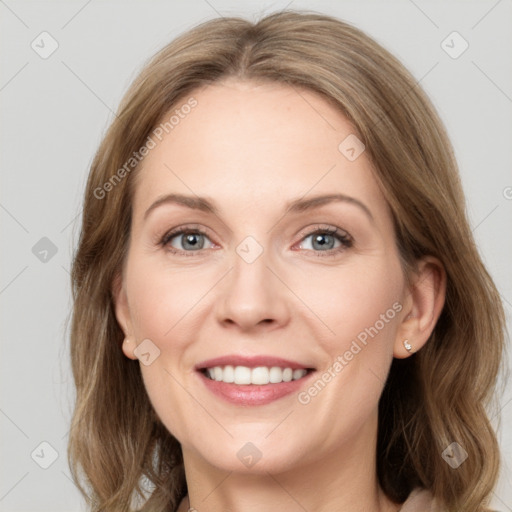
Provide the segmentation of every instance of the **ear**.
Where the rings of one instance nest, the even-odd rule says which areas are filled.
[[[121,272],[118,272],[113,280],[112,289],[112,294],[114,302],[115,314],[117,320],[125,336],[125,339],[122,345],[122,349],[125,356],[134,360],[137,358],[132,351],[136,348],[129,307],[126,292],[124,285]]]
[[[400,359],[408,357],[422,348],[428,340],[437,322],[445,302],[446,288],[446,273],[442,264],[436,257],[428,256],[419,260],[417,270],[414,274],[407,296],[404,302],[403,318],[397,332],[393,353],[394,357]],[[413,347],[410,352],[405,347],[404,340]]]

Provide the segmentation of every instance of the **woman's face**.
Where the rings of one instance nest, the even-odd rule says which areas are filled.
[[[373,176],[369,162],[346,119],[324,99],[312,92],[274,83],[264,85],[230,80],[194,92],[195,107],[180,109],[189,98],[178,104],[179,118],[148,153],[137,176],[129,250],[116,303],[116,315],[130,343],[122,344],[127,357],[138,357],[149,398],[165,426],[181,442],[185,456],[228,471],[282,471],[331,456],[346,455],[375,439],[378,401],[394,354],[400,352],[400,329],[408,296],[396,246],[390,210]],[[213,377],[236,383],[210,380],[200,368],[210,367]],[[189,199],[172,201],[172,195]]]

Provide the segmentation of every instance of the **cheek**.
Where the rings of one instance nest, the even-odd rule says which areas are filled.
[[[344,418],[333,420],[341,431],[346,422],[363,422],[377,405],[391,362],[399,315],[402,309],[401,298],[403,275],[398,259],[376,258],[369,264],[360,260],[353,265],[333,275],[331,281],[325,280],[324,307],[320,316],[329,329],[323,337],[317,337],[319,347],[326,356],[325,366],[319,373],[318,380],[298,399],[304,406],[310,404],[318,417],[329,418],[332,410],[341,407],[345,412]],[[316,286],[307,298],[319,306],[322,300]]]
[[[361,259],[331,275],[329,279],[325,278],[316,281],[318,286],[303,289],[308,302],[322,320],[325,327],[318,329],[316,337],[317,349],[323,356],[325,363],[319,372],[318,379],[298,397],[299,403],[307,406],[317,418],[331,419],[338,433],[356,429],[374,412],[379,400],[392,359],[399,314],[402,308],[401,295],[403,288],[403,275],[398,259],[380,257],[365,261]],[[332,411],[340,408],[345,411],[343,418],[332,419]]]
[[[359,338],[364,343],[365,338],[383,341],[380,346],[393,339],[397,323],[396,319],[401,306],[399,302],[403,288],[402,270],[397,258],[378,257],[354,259],[352,264],[327,272],[318,273],[313,281],[309,280],[296,289],[297,293],[308,307],[322,322],[317,321],[316,339],[322,343],[324,349],[333,357],[349,349],[352,341]]]
[[[378,340],[375,349],[384,348],[393,337],[395,329],[397,308],[398,300],[400,296],[399,289],[395,284],[391,285],[383,274],[373,276],[370,271],[366,276],[349,277],[346,282],[348,293],[338,295],[335,303],[337,307],[332,306],[331,317],[334,324],[333,329],[343,341],[346,349],[349,349],[346,345],[348,341],[358,340],[363,344],[370,339]]]
[[[135,336],[138,343],[146,339],[151,340],[159,350],[158,355],[150,365],[140,364],[144,384],[154,409],[169,431],[179,439],[187,439],[187,422],[184,418],[200,416],[205,412],[195,408],[195,403],[183,389],[184,376],[181,372],[181,367],[185,367],[184,356],[195,333],[193,319],[199,310],[198,302],[205,292],[209,282],[206,276],[198,276],[186,271],[169,270],[160,263],[143,256],[133,256],[128,263],[126,275],[126,285]]]
[[[140,340],[146,338],[153,340],[158,344],[168,339],[173,339],[173,346],[178,347],[181,336],[177,335],[190,320],[194,313],[195,308],[207,290],[208,277],[197,272],[166,268],[159,262],[144,261],[144,257],[135,256],[127,269],[127,292],[129,299],[131,314],[136,337]]]

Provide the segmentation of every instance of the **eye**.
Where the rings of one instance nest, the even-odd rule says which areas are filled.
[[[174,253],[186,253],[197,252],[204,248],[205,248],[205,239],[209,240],[206,233],[199,229],[187,228],[178,228],[178,229],[165,234],[161,241],[161,245],[167,248]]]
[[[316,256],[325,257],[334,256],[352,246],[354,242],[348,233],[335,227],[330,227],[328,228],[318,228],[304,237],[303,240],[312,239],[310,243],[311,249],[307,247],[302,247],[308,250],[312,250],[317,253]],[[302,246],[307,244],[301,243]]]
[[[301,239],[304,241],[311,238],[310,247],[302,247],[300,248],[315,252],[315,256],[325,257],[335,256],[353,245],[353,240],[348,233],[335,227],[318,227]],[[209,248],[214,245],[210,240],[205,232],[198,228],[190,227],[181,227],[166,233],[160,241],[160,245],[167,249],[172,253],[193,256],[205,249],[205,239],[212,245]],[[303,242],[301,245],[309,245]]]

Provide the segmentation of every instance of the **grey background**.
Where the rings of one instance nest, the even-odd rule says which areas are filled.
[[[155,52],[181,32],[204,20],[223,15],[246,15],[251,18],[286,7],[312,9],[342,18],[365,30],[404,62],[432,98],[450,133],[459,163],[473,230],[482,255],[502,295],[509,320],[512,307],[512,277],[509,266],[512,261],[512,57],[512,2],[507,0],[477,1],[436,1],[404,0],[391,2],[355,1],[262,1],[190,0],[185,2],[99,1],[0,1],[0,31],[1,171],[0,214],[1,229],[0,308],[2,332],[0,362],[0,430],[1,434],[0,503],[1,511],[85,511],[80,495],[70,479],[66,456],[67,433],[73,399],[66,326],[70,309],[69,272],[72,250],[76,241],[81,199],[87,173],[94,153],[124,91],[146,60]],[[500,511],[512,511],[512,392],[510,384],[501,400],[500,444],[505,462],[492,504]],[[455,30],[469,43],[469,48],[455,60],[446,53],[440,43]],[[45,60],[30,45],[45,30],[58,42],[58,49]]]

